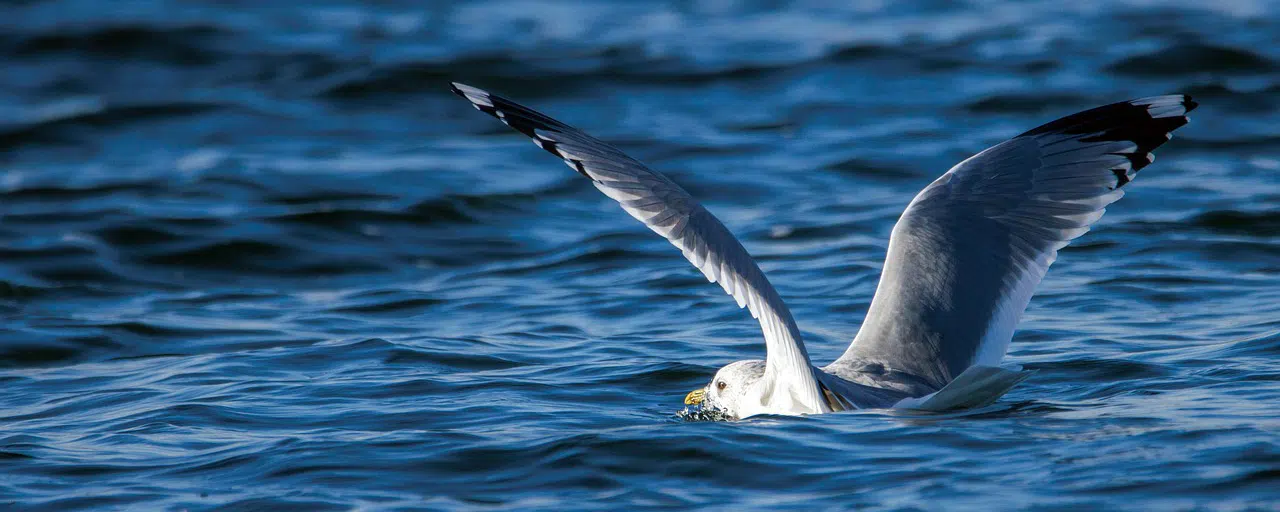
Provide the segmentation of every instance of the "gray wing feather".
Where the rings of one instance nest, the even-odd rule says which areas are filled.
[[[591,180],[596,188],[619,203],[626,212],[669,241],[710,281],[718,284],[760,322],[766,342],[766,365],[768,370],[798,385],[799,398],[811,403],[822,402],[797,325],[786,305],[746,250],[725,226],[675,183],[611,146],[567,125],[511,101],[470,86],[454,83],[453,90],[483,112],[493,115],[514,129],[530,137],[537,146],[561,158],[573,169]]]
[[[1051,122],[986,150],[958,164],[918,194],[893,229],[882,276],[865,321],[849,349],[835,365],[871,364],[916,375],[938,389],[976,363],[995,367],[1004,356],[1018,320],[1035,289],[1061,248],[1087,231],[1103,215],[1105,207],[1125,194],[1121,188],[1142,168],[1153,161],[1151,151],[1168,140],[1172,131],[1188,122],[1185,115],[1197,105],[1184,95],[1171,95],[1122,102],[1086,111]]]

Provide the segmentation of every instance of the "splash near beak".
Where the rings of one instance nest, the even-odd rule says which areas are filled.
[[[696,405],[700,404],[704,401],[706,392],[705,389],[699,389],[690,392],[685,396],[684,403],[687,405]]]

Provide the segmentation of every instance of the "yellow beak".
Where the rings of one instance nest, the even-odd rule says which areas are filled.
[[[705,389],[699,389],[690,392],[685,396],[684,403],[687,405],[695,405],[699,404],[703,402],[705,398]]]

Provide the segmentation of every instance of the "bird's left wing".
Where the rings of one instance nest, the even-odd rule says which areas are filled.
[[[919,377],[938,390],[973,365],[998,366],[1006,351],[1015,327],[1034,290],[1064,245],[1085,233],[1124,192],[1122,187],[1155,158],[1152,151],[1171,139],[1171,132],[1189,122],[1186,116],[1197,104],[1182,94],[1137,99],[1094,108],[1046,124],[990,148],[956,165],[915,197],[893,229],[881,279],[863,325],[847,352],[835,364],[880,366]]]
[[[467,85],[454,83],[453,91],[468,100],[479,110],[497,118],[515,130],[529,137],[539,147],[564,160],[572,169],[591,180],[596,188],[621,204],[625,211],[680,249],[685,257],[711,281],[717,283],[760,322],[766,342],[766,373],[775,387],[764,395],[776,401],[770,408],[806,412],[824,412],[829,409],[821,394],[797,326],[786,305],[746,250],[727,228],[677,184],[609,145],[563,123],[511,101]]]

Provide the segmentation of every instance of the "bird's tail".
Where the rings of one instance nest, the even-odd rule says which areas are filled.
[[[941,411],[954,409],[983,407],[994,402],[1015,386],[1032,375],[1034,371],[1022,371],[1019,366],[1012,369],[977,365],[967,369],[937,392],[922,397],[905,399],[895,404],[894,408],[906,408],[930,411]]]

